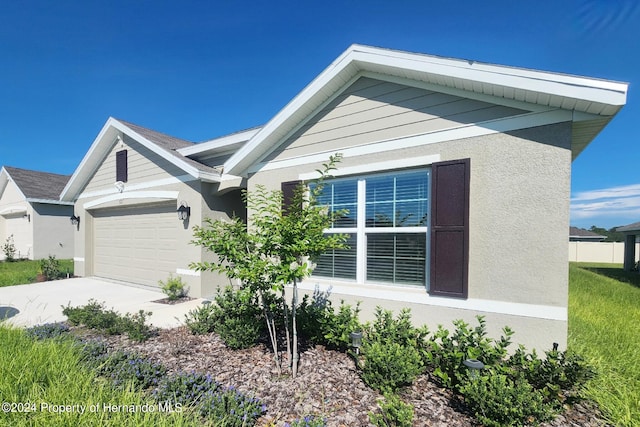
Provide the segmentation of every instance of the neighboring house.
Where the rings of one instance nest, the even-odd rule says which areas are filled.
[[[69,180],[69,176],[4,166],[0,172],[0,245],[4,245],[9,237],[13,238],[16,251],[15,258],[41,259],[53,255],[60,259],[68,259],[73,257],[73,228],[70,222],[70,217],[73,212],[73,203],[60,201],[59,197],[61,191]],[[4,253],[0,253],[0,258],[4,259]]]
[[[627,85],[622,83],[355,45],[350,47],[264,126],[200,144],[192,144],[110,118],[63,192],[62,200],[76,200],[76,214],[82,218],[76,241],[76,274],[89,274],[149,284],[172,272],[189,279],[193,296],[210,296],[222,280],[188,270],[188,263],[210,256],[190,243],[192,226],[201,224],[205,216],[225,217],[242,209],[238,189],[262,184],[271,189],[288,189],[297,182],[312,180],[331,154],[342,153],[343,158],[322,199],[333,209],[348,209],[350,213],[327,233],[349,233],[350,249],[328,253],[319,260],[314,276],[301,284],[303,291],[331,290],[334,300],[362,301],[363,315],[370,318],[376,305],[390,309],[411,308],[415,323],[450,327],[454,318],[474,322],[475,315],[485,315],[494,337],[507,324],[517,331],[514,341],[543,350],[556,342],[565,347],[567,335],[568,266],[566,232],[568,227],[571,163],[625,104]],[[179,222],[175,211],[182,201],[192,209],[188,223]]]
[[[606,239],[608,236],[603,236],[585,229],[580,228],[576,227],[570,227],[569,241],[582,242],[600,242]]]
[[[638,242],[640,242],[640,222],[636,222],[622,227],[618,227],[616,230],[625,234],[625,247],[623,268],[627,271],[638,270],[638,263],[636,253],[636,247]]]

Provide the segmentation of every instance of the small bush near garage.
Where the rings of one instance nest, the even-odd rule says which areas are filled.
[[[50,257],[40,260],[40,267],[43,274],[46,280],[56,280],[63,277],[63,274],[60,261],[56,259],[56,257],[52,255],[48,256]]]
[[[11,262],[15,260],[16,248],[14,243],[13,234],[8,237],[7,238],[5,242],[2,246],[2,250],[4,254],[5,255],[6,261]]]
[[[145,341],[154,334],[154,329],[146,323],[147,318],[153,313],[141,310],[135,314],[127,314],[123,316],[116,311],[106,309],[105,303],[99,303],[95,300],[91,299],[85,306],[73,307],[69,305],[63,308],[63,313],[72,325],[81,325],[91,329],[98,330],[108,335],[116,335],[125,334],[131,339],[140,342]]]
[[[176,301],[181,298],[187,296],[187,290],[186,285],[183,281],[181,277],[175,277],[171,274],[165,282],[161,280],[158,282],[161,288],[162,292],[166,294],[170,302],[171,301]]]

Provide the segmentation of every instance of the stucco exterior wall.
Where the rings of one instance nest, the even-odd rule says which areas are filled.
[[[9,236],[13,235],[13,239],[16,250],[16,257],[33,259],[33,230],[28,217],[23,217],[25,213],[17,213],[13,214],[7,213],[0,216],[0,245],[3,245],[7,240]],[[17,211],[23,211],[29,216],[32,212],[31,207],[13,181],[9,181],[6,186],[0,197],[0,212]],[[5,254],[0,251],[0,259],[5,259]]]
[[[70,222],[70,218],[73,213],[73,206],[33,203],[32,205],[33,211],[31,219],[33,225],[34,243],[34,248],[33,253],[34,259],[42,259],[52,255],[59,259],[70,259],[74,256],[73,241],[73,233],[74,229]]]
[[[344,158],[339,167],[348,168],[382,162],[390,164],[412,158],[431,157],[440,161],[471,158],[469,250],[469,299],[463,302],[454,299],[430,297],[424,289],[374,285],[356,285],[334,280],[309,279],[305,285],[310,291],[316,283],[325,289],[333,286],[335,300],[363,301],[364,307],[372,308],[378,304],[388,308],[412,307],[415,320],[433,327],[440,323],[449,324],[456,318],[472,319],[476,314],[485,314],[496,323],[490,326],[494,332],[506,324],[521,332],[519,342],[531,347],[548,349],[554,341],[566,346],[566,312],[568,297],[567,231],[569,224],[569,209],[571,150],[571,123],[567,122],[505,133],[498,133],[402,149],[402,138],[397,140],[398,149]],[[281,182],[299,179],[301,174],[307,174],[321,167],[320,162],[269,170],[265,168],[248,178],[249,191],[258,183],[279,190]],[[381,291],[382,298],[372,298],[372,288]],[[389,300],[396,290],[401,290],[399,300]],[[522,311],[528,311],[528,316],[517,316]]]

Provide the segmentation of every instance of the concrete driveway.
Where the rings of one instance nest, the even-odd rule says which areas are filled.
[[[167,297],[161,291],[115,283],[95,278],[73,278],[61,280],[23,285],[4,287],[0,287],[0,318],[8,317],[6,321],[18,326],[30,326],[46,323],[67,320],[62,313],[62,306],[74,306],[85,305],[90,299],[94,299],[101,303],[105,303],[107,309],[114,309],[121,314],[128,313],[137,313],[140,309],[153,312],[148,322],[160,328],[169,328],[184,324],[184,314],[203,303],[203,299],[197,299],[173,305],[153,302]]]

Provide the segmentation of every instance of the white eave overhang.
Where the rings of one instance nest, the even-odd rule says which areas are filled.
[[[95,171],[95,169],[107,155],[120,136],[124,133],[153,152],[181,169],[194,178],[207,182],[220,182],[221,178],[221,174],[212,172],[208,172],[200,170],[168,152],[121,122],[111,117],[110,117],[103,127],[62,192],[60,198],[63,201],[74,201],[86,183],[91,177]]]
[[[338,94],[341,89],[361,76],[366,75],[383,79],[401,79],[456,90],[534,105],[567,110],[584,114],[581,119],[586,122],[588,117],[597,117],[601,122],[593,126],[576,141],[575,157],[626,103],[627,84],[623,83],[577,76],[460,60],[357,45],[353,45],[339,57],[294,98],[246,144],[224,164],[225,171],[235,175],[245,175],[248,169],[303,121]]]
[[[212,157],[216,155],[223,154],[233,151],[239,148],[256,135],[260,131],[261,127],[258,127],[238,132],[196,144],[190,147],[187,147],[176,150],[177,151],[184,156],[197,159],[200,158]]]

